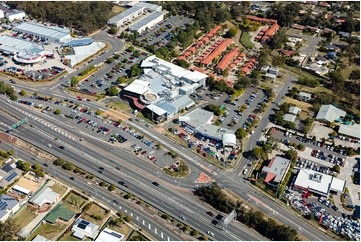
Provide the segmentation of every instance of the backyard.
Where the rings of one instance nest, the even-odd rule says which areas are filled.
[[[100,226],[104,223],[103,222],[109,213],[108,211],[98,205],[94,203],[89,203],[84,209],[84,213],[83,218],[88,221],[92,223],[96,224]]]
[[[310,110],[312,106],[311,104],[301,101],[288,97],[287,97],[284,102],[292,104],[301,109],[303,111],[300,114],[300,119],[304,120],[311,116],[306,115],[311,112],[310,111]]]
[[[42,224],[36,229],[34,231],[27,239],[27,240],[31,240],[37,236],[38,235],[40,235],[50,240],[55,240],[60,236],[60,232],[64,229],[65,229],[66,225],[61,223],[57,223],[53,225],[54,224],[44,223],[46,224]]]
[[[71,236],[73,232],[71,230],[67,232],[60,238],[60,241],[79,241],[81,240],[76,238],[72,236]]]
[[[36,214],[29,209],[28,206],[24,206],[20,211],[18,211],[14,217],[15,221],[16,219],[18,223],[20,228],[22,228],[29,224],[29,223],[37,217],[37,214]]]
[[[54,184],[50,187],[54,192],[55,192],[59,194],[61,195],[59,196],[63,196],[67,190],[67,188],[57,183],[56,183]]]
[[[82,208],[87,201],[88,200],[80,196],[73,192],[70,192],[63,201],[63,203],[62,204],[68,209],[76,213],[80,213],[82,211],[81,207]]]
[[[113,230],[117,232],[122,234],[126,239],[129,236],[132,231],[132,227],[131,229],[127,224],[123,222],[122,224],[121,222],[120,226],[117,225],[113,225],[113,226],[109,224],[107,226],[108,228]]]

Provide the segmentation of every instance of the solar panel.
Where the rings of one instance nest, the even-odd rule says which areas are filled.
[[[7,203],[4,203],[0,205],[0,210],[5,210],[7,206]]]
[[[10,182],[13,178],[17,176],[17,173],[15,172],[13,172],[10,176],[5,179],[7,182]]]
[[[86,226],[90,224],[88,221],[83,220],[79,223],[86,225]]]
[[[118,238],[122,238],[122,235],[119,234],[114,232],[111,232],[110,234],[115,237]]]
[[[79,225],[78,223],[78,228],[83,229],[83,231],[86,227],[87,226],[81,223]]]

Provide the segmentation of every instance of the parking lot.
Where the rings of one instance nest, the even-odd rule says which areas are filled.
[[[121,124],[117,121],[113,120],[107,120],[98,115],[87,106],[87,100],[77,101],[79,102],[64,100],[51,100],[47,98],[35,96],[31,97],[23,97],[18,102],[29,107],[42,109],[42,114],[54,117],[62,123],[75,126],[77,131],[81,137],[80,141],[86,140],[87,138],[85,134],[90,135],[96,138],[111,142],[117,147],[136,153],[140,158],[153,163],[162,168],[173,164],[175,160],[166,155],[166,151],[162,149],[157,149],[156,144],[157,142],[143,135],[131,128],[125,123]],[[145,128],[152,128],[149,124],[145,123],[138,119],[134,120],[144,125]],[[61,114],[56,116],[53,112],[57,109],[61,109]],[[65,146],[54,147],[55,148],[65,149]]]
[[[91,94],[95,94],[100,93],[105,91],[112,85],[116,85],[118,77],[123,76],[128,77],[130,73],[130,69],[132,65],[136,64],[140,64],[142,60],[144,60],[148,55],[148,53],[138,50],[133,51],[126,51],[120,54],[120,58],[109,64],[106,63],[104,67],[93,74],[90,77],[79,83],[79,88],[82,92]]]
[[[247,88],[243,94],[238,98],[236,98],[231,104],[229,101],[229,95],[225,94],[214,95],[214,92],[209,91],[205,91],[199,94],[207,103],[211,103],[218,106],[224,106],[225,110],[224,114],[218,119],[221,121],[221,127],[236,130],[241,127],[246,128],[248,120],[250,115],[254,114],[256,110],[260,104],[266,102],[268,99],[266,95],[262,91],[255,88]],[[246,108],[243,113],[239,112],[239,108],[243,106]],[[228,126],[233,122],[231,121],[235,121],[233,126]]]
[[[187,24],[191,24],[194,20],[191,19],[186,17],[180,16],[169,16],[171,17],[167,19],[156,25],[148,30],[138,37],[138,40],[145,43],[146,44],[151,45],[155,44],[159,47],[168,43],[172,38],[171,35],[172,37],[171,31],[176,29],[178,27],[184,28]],[[161,27],[165,31],[160,31]]]

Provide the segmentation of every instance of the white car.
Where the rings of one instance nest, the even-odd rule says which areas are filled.
[[[11,101],[9,100],[6,101],[9,103],[11,103]]]
[[[207,231],[207,234],[213,237],[214,235],[214,233],[210,231]]]
[[[53,146],[50,144],[46,145],[51,148]]]

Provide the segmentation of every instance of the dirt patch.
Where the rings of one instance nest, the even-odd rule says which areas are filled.
[[[124,121],[128,120],[130,117],[127,115],[123,113],[113,110],[109,109],[109,110],[103,112],[103,116],[106,117],[108,117],[113,120],[118,120],[120,119]]]
[[[14,137],[11,137],[8,135],[4,133],[0,132],[0,140],[4,141],[8,143],[15,143],[15,141],[18,140]]]

